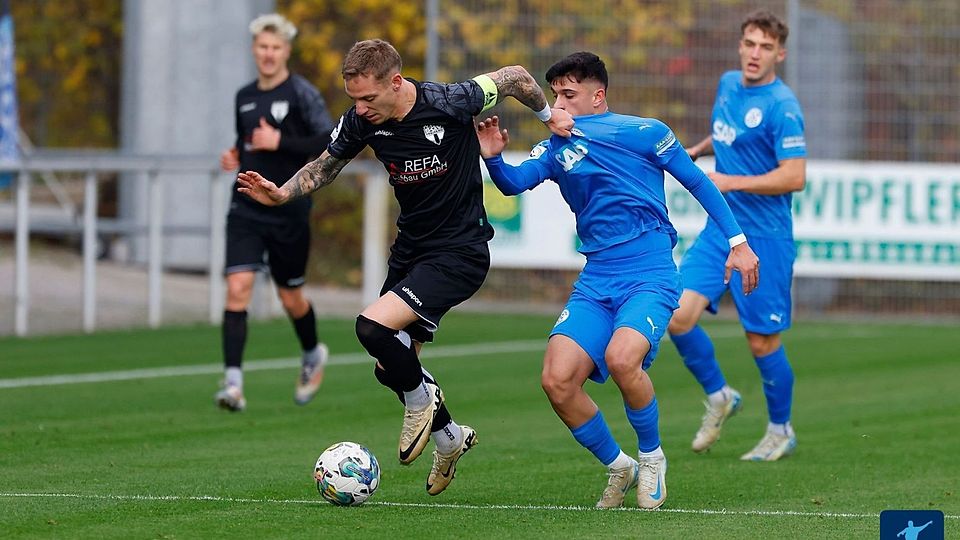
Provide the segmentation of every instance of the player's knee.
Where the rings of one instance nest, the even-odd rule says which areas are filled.
[[[552,403],[562,403],[572,398],[576,391],[577,387],[568,377],[565,377],[555,371],[544,369],[541,375],[541,386],[544,392]]]
[[[781,342],[779,334],[764,335],[764,334],[747,333],[747,339],[751,354],[755,357],[761,357],[766,356],[774,352],[781,346]]]
[[[642,374],[641,362],[644,355],[637,351],[632,351],[622,350],[612,351],[608,350],[605,356],[605,360],[609,373],[615,380],[634,375],[638,372]]]
[[[252,283],[242,279],[227,279],[227,296],[226,303],[228,306],[239,306],[239,309],[233,310],[243,310],[249,302],[252,292]]]
[[[680,335],[688,333],[697,324],[697,317],[694,317],[692,313],[686,313],[678,309],[673,315],[668,324],[668,333],[675,335]]]
[[[395,331],[379,323],[361,315],[357,317],[355,329],[358,340],[371,356],[380,360],[390,352],[391,346],[395,346],[397,339]]]
[[[299,291],[299,289],[292,291],[281,291],[277,293],[284,310],[292,317],[297,318],[305,314],[309,307],[307,301]]]

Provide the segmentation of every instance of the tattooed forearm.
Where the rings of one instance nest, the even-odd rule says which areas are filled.
[[[330,184],[349,161],[336,158],[325,152],[319,158],[308,163],[302,168],[288,181],[280,188],[287,196],[288,200],[307,195],[320,188]]]
[[[504,67],[495,72],[489,74],[498,89],[500,97],[498,101],[502,100],[503,96],[512,96],[526,106],[535,111],[543,110],[547,103],[544,93],[536,81],[524,67],[518,65]]]

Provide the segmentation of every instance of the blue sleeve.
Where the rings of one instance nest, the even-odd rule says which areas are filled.
[[[773,132],[776,148],[776,156],[778,161],[796,158],[806,158],[806,148],[804,130],[804,119],[799,103],[794,98],[780,102],[774,113]]]
[[[494,183],[503,194],[509,196],[518,194],[524,191],[535,187],[544,181],[547,177],[539,163],[534,159],[525,161],[519,166],[510,165],[504,162],[501,156],[497,155],[491,158],[485,158],[484,162]]]
[[[633,122],[627,122],[618,126],[616,140],[626,148],[644,157],[661,168],[665,168],[665,164],[671,160],[677,153],[686,153],[670,128],[661,121],[650,118],[634,118]]]
[[[653,119],[638,118],[636,122],[620,126],[616,139],[627,148],[641,155],[672,175],[692,194],[719,226],[728,239],[741,234],[741,229],[723,196],[713,183],[700,168],[695,165],[669,127],[659,120]]]
[[[727,239],[742,234],[742,230],[722,194],[715,185],[700,168],[695,165],[685,151],[675,153],[665,165],[665,170],[675,177],[697,200],[713,220],[717,223]]]

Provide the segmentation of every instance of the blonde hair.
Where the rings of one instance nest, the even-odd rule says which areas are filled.
[[[293,23],[281,15],[276,13],[264,14],[259,16],[252,21],[249,26],[249,30],[254,37],[265,31],[274,33],[290,43],[297,34],[297,30]]]

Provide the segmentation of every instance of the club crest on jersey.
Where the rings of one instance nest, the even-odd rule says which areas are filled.
[[[757,107],[753,107],[746,112],[744,119],[744,124],[749,128],[754,128],[758,126],[761,122],[763,117],[761,110]]]
[[[289,111],[289,102],[284,100],[285,101],[274,101],[271,105],[271,109],[270,107],[271,114],[277,123],[282,123],[283,120],[287,115]]]
[[[445,131],[443,126],[431,125],[424,125],[423,128],[423,132],[426,139],[438,145],[440,145],[444,136]]]

